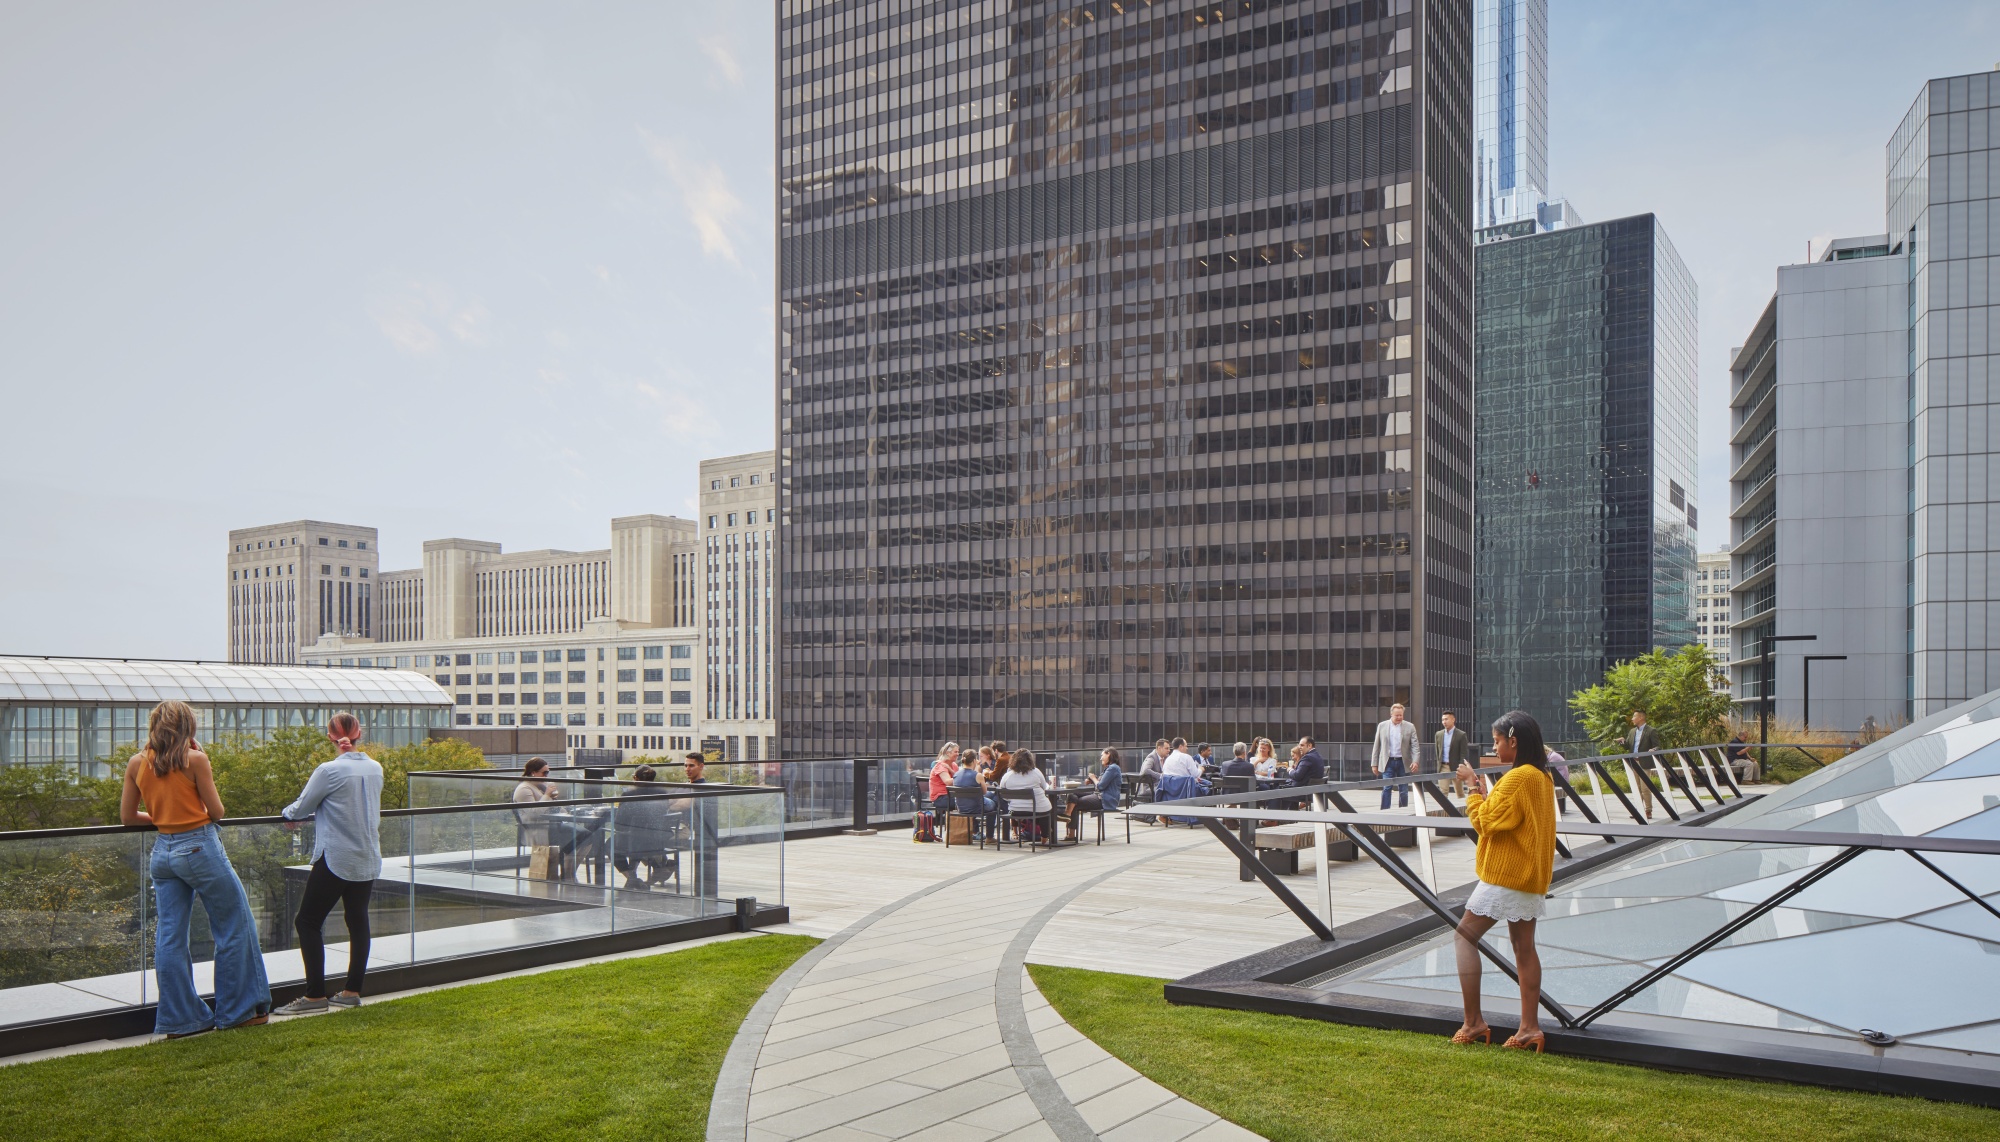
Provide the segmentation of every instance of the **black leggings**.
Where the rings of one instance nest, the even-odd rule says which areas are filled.
[[[322,926],[337,900],[342,904],[350,947],[345,990],[360,994],[371,943],[368,909],[373,881],[346,881],[331,873],[322,856],[312,866],[306,882],[295,924],[304,964],[306,997],[325,998],[326,990]]]

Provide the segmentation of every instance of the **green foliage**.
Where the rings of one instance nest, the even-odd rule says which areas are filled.
[[[74,768],[61,765],[13,765],[0,767],[0,831],[65,828],[118,823],[119,798],[122,785],[122,762],[118,763],[121,777],[101,779],[81,776]]]
[[[1167,1004],[1160,980],[1030,964],[1029,972],[1044,996],[1072,1026],[1151,1080],[1273,1142],[1322,1142],[1329,1139],[1456,1140],[1474,1136],[1510,1139],[1752,1139],[1772,1142],[1992,1138],[2000,1135],[2000,1112],[1983,1108],[1779,1083],[1704,1077],[1553,1055],[1538,1056],[1487,1046],[1452,1046],[1444,1036],[1354,1027],[1294,1017]]]
[[[1712,680],[1722,667],[1705,646],[1696,643],[1671,652],[1659,647],[1647,654],[1615,665],[1607,672],[1603,683],[1575,693],[1569,703],[1590,738],[1609,754],[1628,752],[1624,746],[1631,733],[1630,714],[1643,709],[1665,748],[1706,744],[1728,740],[1727,724],[1733,704],[1729,694],[1713,690]]]
[[[638,1139],[701,1142],[719,1067],[746,1013],[782,971],[818,942],[798,936],[764,935],[679,951],[436,991],[338,1013],[194,1038],[0,1067],[0,1137],[41,1140],[338,1138],[343,1139]]]
[[[296,798],[315,767],[337,756],[337,749],[320,728],[290,727],[275,732],[268,740],[233,737],[203,744],[214,769],[218,791],[231,818],[276,815]],[[407,807],[408,773],[414,770],[466,770],[490,768],[479,749],[458,739],[441,739],[397,747],[372,747],[365,741],[360,748],[384,767],[383,808]]]

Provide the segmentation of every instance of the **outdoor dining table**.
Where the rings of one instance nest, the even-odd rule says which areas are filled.
[[[602,832],[611,819],[610,807],[579,807],[560,808],[550,811],[547,819],[551,827],[552,839],[564,832],[568,834],[566,843],[557,843],[578,862],[579,870],[584,859],[592,860],[595,884],[606,884],[607,853]]]

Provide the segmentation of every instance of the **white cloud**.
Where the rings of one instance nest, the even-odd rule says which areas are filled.
[[[686,157],[674,143],[659,138],[640,128],[639,133],[650,156],[674,185],[681,199],[686,216],[698,235],[704,254],[721,257],[733,263],[739,261],[731,234],[732,220],[743,209],[743,203],[729,187],[726,175],[717,163]]]
[[[448,288],[439,283],[413,280],[396,287],[379,291],[367,301],[366,310],[381,332],[397,350],[411,356],[433,356],[444,343],[440,328],[468,346],[481,347],[487,343],[487,327],[492,315],[477,299],[459,305]]]
[[[740,86],[742,81],[742,68],[722,36],[711,36],[698,39],[699,47],[715,66],[727,83],[733,86]]]

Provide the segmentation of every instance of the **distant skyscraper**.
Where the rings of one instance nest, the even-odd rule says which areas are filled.
[[[1716,663],[1727,663],[1731,658],[1731,562],[1729,550],[1726,545],[1722,550],[1702,553],[1698,556],[1693,618],[1698,639],[1709,651]],[[1722,691],[1730,690],[1729,673],[1724,669],[1715,688]]]
[[[1475,25],[1474,134],[1475,229],[1504,226],[1511,236],[1556,229],[1579,221],[1566,201],[1548,199],[1548,0],[1473,0]]]
[[[718,742],[726,760],[763,760],[776,756],[772,626],[776,517],[775,453],[768,451],[702,461],[700,502],[703,524],[701,539],[701,589],[705,682],[700,737]]]
[[[372,637],[375,627],[374,575],[379,567],[375,528],[307,520],[230,531],[228,564],[228,657],[235,663],[297,663],[299,647],[325,634]]]
[[[1886,235],[1835,240],[1817,262],[1778,268],[1776,294],[1731,360],[1733,623],[1734,693],[1752,715],[1764,694],[1775,693],[1774,714],[1795,722],[1803,717],[1802,655],[1847,655],[1846,661],[1816,663],[1811,714],[1814,725],[1854,730],[1870,717],[1884,725],[1906,715],[1906,621],[1909,298],[1907,260],[1892,254]],[[1816,635],[1816,641],[1773,644],[1774,661],[1768,673],[1760,658],[1767,635]],[[1776,692],[1767,689],[1770,672],[1779,677]]]
[[[2000,423],[2000,285],[1989,268],[2000,264],[2000,230],[1992,221],[2000,212],[2000,135],[1987,127],[2000,110],[2000,74],[1987,72],[1929,81],[1888,144],[1888,241],[1905,264],[1910,337],[1907,367],[1907,685],[1912,717],[1920,717],[2000,686],[2000,483],[2000,463],[1991,424]]]
[[[1026,8],[1010,3],[854,5],[787,0],[779,6],[780,738],[786,756],[929,753],[946,737],[1077,747],[1148,740],[1168,728],[1221,741],[1253,732],[1361,738],[1395,698],[1425,716],[1470,703],[1472,25],[1470,0],[1376,0],[1324,5],[1108,0]]]
[[[1510,708],[1523,708],[1540,720],[1553,741],[1581,736],[1567,700],[1620,660],[1694,641],[1691,595],[1696,569],[1696,285],[1653,214],[1481,245],[1477,251],[1476,414],[1477,509],[1476,604],[1477,715],[1481,724]]]

